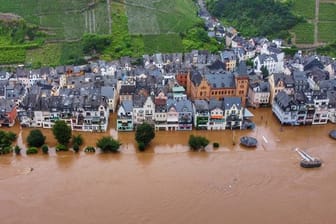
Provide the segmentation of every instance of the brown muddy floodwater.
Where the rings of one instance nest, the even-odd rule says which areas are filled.
[[[51,151],[50,155],[20,156],[10,155],[0,156],[0,211],[1,223],[58,223],[142,223],[146,224],[195,223],[284,223],[288,224],[315,223],[336,223],[336,142],[328,137],[328,132],[336,127],[332,125],[301,127],[281,127],[268,109],[254,111],[254,120],[257,124],[256,130],[228,131],[156,132],[156,137],[151,144],[151,148],[145,153],[137,153],[134,144],[134,133],[117,133],[112,122],[110,134],[122,141],[121,154],[91,154],[67,152],[57,153]],[[299,156],[291,149],[299,147],[323,160],[323,167],[310,170],[299,168]],[[205,152],[189,152],[187,142],[190,134],[205,135],[211,142]],[[259,144],[256,149],[250,150],[242,148],[237,144],[233,145],[233,141],[238,142],[241,135],[247,135],[257,137]],[[83,133],[86,145],[93,145],[102,134]],[[43,130],[49,145],[55,144],[50,130]],[[29,129],[23,129],[19,141],[19,145],[26,138]],[[220,149],[213,149],[211,144],[216,141],[220,143]],[[17,127],[10,130],[21,132]]]

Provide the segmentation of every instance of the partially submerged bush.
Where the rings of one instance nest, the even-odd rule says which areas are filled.
[[[80,148],[78,144],[76,142],[73,146],[73,150],[77,153],[79,152]]]
[[[138,149],[141,151],[145,151],[146,146],[145,145],[143,142],[138,142]]]
[[[62,144],[58,144],[56,147],[56,151],[68,151],[68,147]]]
[[[17,144],[14,148],[14,151],[16,155],[20,155],[21,151],[21,149]]]
[[[87,146],[84,150],[84,152],[89,152],[87,153],[95,152],[95,148],[92,146]]]
[[[44,144],[42,147],[42,151],[44,154],[48,154],[49,149],[47,145]]]
[[[34,147],[29,147],[26,152],[26,154],[37,154],[38,152],[38,148]]]
[[[192,150],[204,149],[209,143],[209,140],[206,138],[202,136],[198,136],[190,135],[188,143]]]

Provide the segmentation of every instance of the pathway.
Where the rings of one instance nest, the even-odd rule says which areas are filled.
[[[106,0],[107,6],[108,18],[109,30],[109,34],[112,34],[112,22],[111,15],[112,17],[111,12],[111,4],[110,0]]]
[[[315,3],[315,13],[314,28],[314,45],[318,45],[319,44],[318,39],[318,30],[319,14],[319,8],[320,0],[316,0]]]

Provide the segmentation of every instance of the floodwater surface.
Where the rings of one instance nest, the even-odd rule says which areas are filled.
[[[216,131],[156,132],[156,136],[146,153],[137,152],[134,139],[134,133],[117,133],[112,122],[110,131],[104,135],[111,135],[121,141],[121,154],[87,154],[83,152],[74,155],[73,151],[57,153],[51,150],[50,155],[26,155],[24,151],[21,156],[10,155],[0,156],[0,207],[1,223],[142,223],[265,223],[336,223],[335,211],[336,205],[336,142],[328,137],[328,132],[336,127],[331,124],[320,126],[294,127],[285,126],[281,127],[269,109],[252,110],[255,115],[254,120],[258,126],[253,130]],[[316,169],[304,169],[299,166],[300,157],[293,150],[296,146],[323,160],[323,167]],[[204,152],[190,152],[187,143],[190,134],[206,136],[211,142]],[[258,138],[258,147],[254,149],[246,149],[237,144],[242,135],[252,136]],[[89,133],[81,133],[84,138],[84,145],[95,145],[96,140],[105,134]],[[24,146],[26,137],[30,130],[16,127],[9,129],[20,133],[18,143]],[[49,147],[56,144],[50,130],[43,129]],[[212,142],[218,142],[221,146],[216,150],[212,146]]]

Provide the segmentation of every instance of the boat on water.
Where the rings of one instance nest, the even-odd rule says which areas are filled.
[[[300,166],[304,168],[316,168],[321,166],[322,164],[322,162],[318,159],[311,156],[307,153],[302,150],[299,150],[297,147],[295,150],[301,157],[302,158],[300,162]]]
[[[335,140],[336,140],[336,129],[334,130],[333,130],[329,132],[329,136]]]
[[[240,138],[240,144],[247,147],[256,147],[258,142],[256,138],[247,136],[244,136]]]

